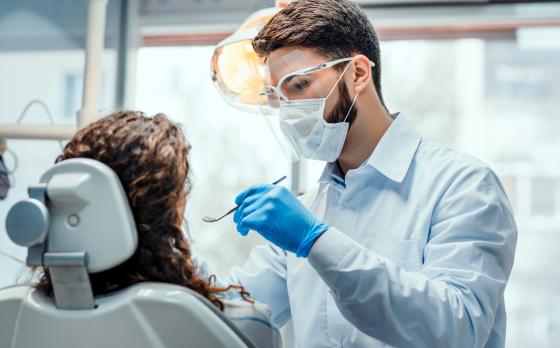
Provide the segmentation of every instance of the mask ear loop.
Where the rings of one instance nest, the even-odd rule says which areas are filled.
[[[343,121],[343,122],[347,122],[346,121],[349,115],[353,108],[359,94],[359,91],[354,98],[350,108],[349,109]],[[370,66],[371,64],[372,68],[375,66],[375,63],[374,63],[370,61]]]
[[[352,103],[343,121],[343,122],[347,122],[346,121],[349,115],[353,108],[359,94],[359,91],[354,98]]]
[[[325,100],[328,99],[338,84],[343,77],[348,68],[349,68],[351,61],[350,61],[345,68],[342,73],[339,77],[334,85],[331,89],[327,96],[326,95]]]

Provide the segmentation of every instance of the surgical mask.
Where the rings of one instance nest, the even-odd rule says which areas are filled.
[[[285,101],[281,99],[279,106],[280,110],[279,121],[282,132],[298,155],[305,158],[331,162],[335,161],[339,156],[342,150],[347,134],[349,127],[347,119],[356,101],[358,93],[354,98],[342,122],[334,123],[327,122],[324,118],[324,114],[326,101],[332,93],[344,75],[350,64],[348,64],[326,97],[322,98],[306,99]]]

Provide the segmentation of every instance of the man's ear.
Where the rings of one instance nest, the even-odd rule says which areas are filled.
[[[352,84],[355,93],[359,93],[363,91],[371,82],[372,68],[370,64],[370,60],[365,56],[360,54],[355,56],[352,62],[354,66],[354,74]]]

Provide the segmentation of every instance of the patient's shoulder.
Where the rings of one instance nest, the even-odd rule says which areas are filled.
[[[224,304],[224,313],[229,317],[250,317],[261,320],[265,321],[269,321],[271,316],[271,312],[270,307],[262,303],[255,301],[251,302],[240,297],[241,298],[237,298],[221,299]]]
[[[272,321],[270,308],[266,305],[257,301],[251,302],[245,300],[240,298],[232,298],[222,299],[224,306],[224,314],[258,347],[282,347],[281,340],[279,331]]]

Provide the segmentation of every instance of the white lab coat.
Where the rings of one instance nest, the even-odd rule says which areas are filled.
[[[503,294],[513,263],[517,231],[510,206],[498,178],[486,165],[469,156],[456,153],[423,139],[402,115],[397,117],[365,165],[347,173],[343,180],[334,164],[327,164],[318,189],[304,196],[304,203],[315,216],[331,227],[317,240],[306,260],[271,245],[256,246],[244,265],[232,270],[232,281],[243,285],[253,297],[271,307],[274,321],[279,327],[292,318],[297,344],[301,347],[504,347],[506,320]]]

